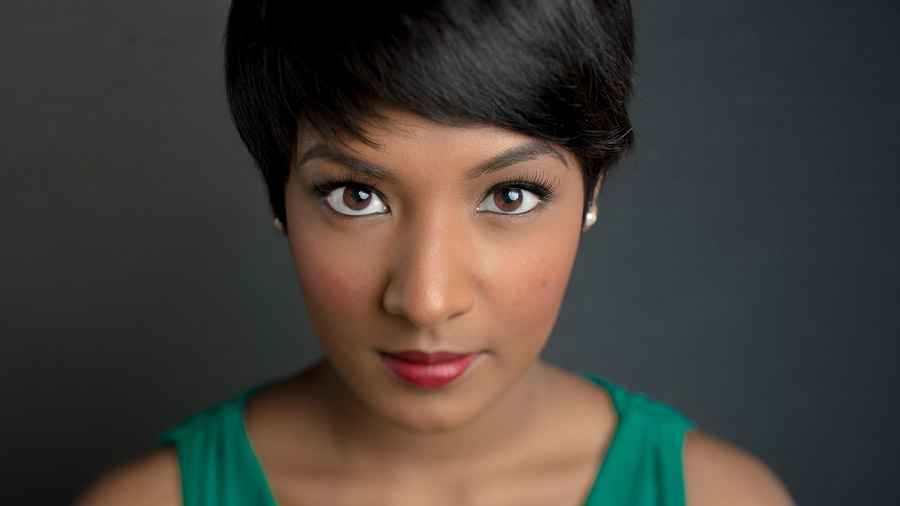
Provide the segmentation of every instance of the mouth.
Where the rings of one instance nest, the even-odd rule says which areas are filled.
[[[380,358],[392,373],[400,379],[413,386],[421,388],[439,388],[450,384],[468,370],[481,353],[462,354],[443,351],[428,353],[417,350],[407,350],[394,353],[379,352]]]

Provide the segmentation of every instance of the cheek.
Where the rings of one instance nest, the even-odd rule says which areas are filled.
[[[537,246],[530,244],[528,254],[517,256],[505,255],[497,258],[513,258],[517,260],[492,262],[491,271],[495,273],[487,283],[491,288],[489,292],[493,311],[507,328],[517,329],[517,335],[543,342],[549,335],[559,312],[574,261],[580,231],[575,233],[557,234]]]
[[[370,312],[374,302],[378,302],[378,295],[382,282],[378,275],[377,255],[359,255],[358,244],[344,244],[345,241],[330,239],[328,234],[317,234],[312,229],[291,237],[291,252],[304,299],[311,321],[318,331],[331,331],[341,328],[342,323],[363,317]],[[341,314],[340,318],[333,317]]]

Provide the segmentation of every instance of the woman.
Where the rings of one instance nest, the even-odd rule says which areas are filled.
[[[596,221],[596,201],[603,176],[633,142],[627,109],[632,89],[633,29],[628,1],[578,1],[412,2],[408,5],[296,5],[292,2],[234,1],[227,30],[226,73],[229,102],[237,127],[266,180],[276,227],[286,234],[311,322],[327,358],[296,376],[255,388],[191,418],[160,438],[161,449],[106,476],[83,497],[81,505],[132,504],[164,505],[325,504],[784,505],[792,503],[780,483],[762,464],[738,449],[695,430],[690,421],[668,407],[591,376],[579,376],[547,364],[538,357],[555,323],[582,232]]]

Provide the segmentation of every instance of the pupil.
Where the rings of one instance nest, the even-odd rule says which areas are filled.
[[[351,197],[354,201],[358,203],[363,202],[369,199],[369,193],[364,190],[359,189],[355,189],[351,191]]]
[[[518,201],[520,197],[519,191],[515,189],[507,189],[501,193],[501,199],[503,203],[508,205],[514,203]]]

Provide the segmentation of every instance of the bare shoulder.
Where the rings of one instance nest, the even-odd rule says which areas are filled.
[[[684,452],[684,470],[687,501],[690,506],[708,506],[726,504],[737,506],[790,506],[794,504],[787,490],[777,477],[759,460],[745,451],[714,437],[699,431],[690,431],[685,435]]]
[[[107,506],[128,504],[135,506],[181,506],[180,478],[176,452],[172,447],[165,447],[116,468],[104,475],[88,488],[75,504],[75,506]]]

